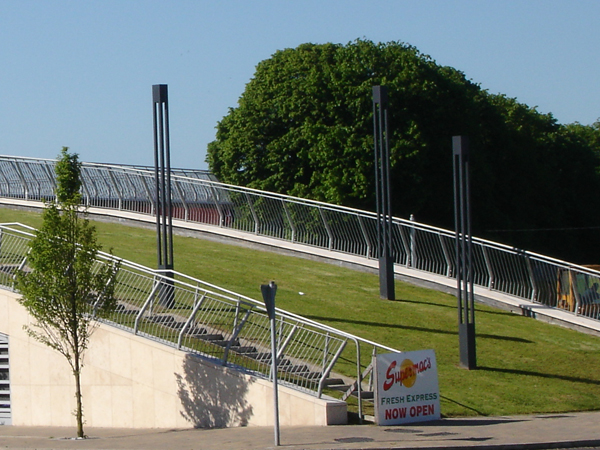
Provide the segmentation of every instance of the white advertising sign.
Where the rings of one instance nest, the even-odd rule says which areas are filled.
[[[378,425],[393,425],[441,419],[440,400],[437,367],[434,350],[423,350],[410,352],[383,354],[376,356],[376,370],[375,417]]]

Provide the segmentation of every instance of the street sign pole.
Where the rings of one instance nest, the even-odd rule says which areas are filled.
[[[275,309],[275,297],[277,286],[272,280],[268,285],[261,285],[261,290],[269,318],[271,327],[271,341],[272,367],[271,369],[273,381],[274,401],[274,438],[275,446],[280,446],[279,419],[278,396],[277,373],[277,355],[276,332]]]

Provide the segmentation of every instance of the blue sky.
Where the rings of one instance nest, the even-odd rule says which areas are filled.
[[[63,146],[67,146],[84,161],[153,165],[151,85],[168,83],[172,162],[173,167],[205,168],[206,145],[215,138],[215,125],[239,99],[257,64],[280,49],[296,47],[302,43],[347,43],[360,37],[377,42],[401,41],[413,45],[442,65],[453,66],[491,93],[502,93],[554,116],[559,122],[591,124],[600,117],[600,1],[594,0],[317,0],[170,0],[0,0],[0,154],[54,159]]]

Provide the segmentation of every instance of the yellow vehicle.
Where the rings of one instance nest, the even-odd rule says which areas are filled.
[[[600,294],[599,290],[600,281],[600,277],[590,274],[567,269],[559,269],[557,279],[557,307],[566,310],[590,317],[597,317],[600,312]],[[595,270],[600,270],[600,265],[588,265],[583,267]]]

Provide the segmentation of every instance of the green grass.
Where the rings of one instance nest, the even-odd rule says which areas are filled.
[[[379,298],[377,276],[322,263],[198,239],[175,236],[175,252],[174,263],[176,270],[251,297],[261,299],[259,285],[274,279],[278,285],[277,306],[390,347],[405,351],[433,348],[438,362],[442,412],[445,416],[557,413],[600,409],[600,338],[547,324],[482,305],[476,307],[477,355],[478,370],[469,371],[459,368],[456,300],[453,296],[399,282],[395,283],[397,301],[386,301]],[[99,237],[105,248],[112,247],[115,255],[152,267],[156,265],[154,230],[97,222]],[[41,223],[39,214],[0,208],[0,222],[22,222],[36,227]]]

